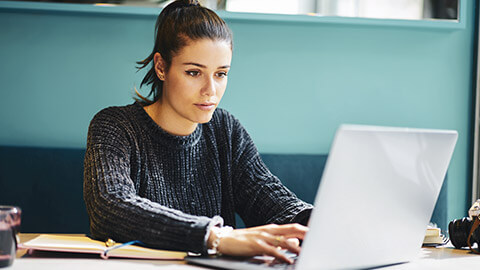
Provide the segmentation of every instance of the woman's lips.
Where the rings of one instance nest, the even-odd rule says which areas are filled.
[[[205,111],[209,111],[213,109],[214,109],[216,104],[214,103],[202,103],[198,104],[195,104],[195,106],[201,110]]]

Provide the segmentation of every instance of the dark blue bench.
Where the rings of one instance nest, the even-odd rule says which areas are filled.
[[[0,204],[17,205],[22,208],[22,219],[21,232],[40,232],[45,233],[49,232],[68,233],[88,233],[90,228],[83,198],[83,162],[85,151],[81,149],[66,149],[23,147],[0,147]]]
[[[17,205],[22,208],[23,214],[21,232],[61,233],[89,233],[88,218],[83,200],[83,167],[84,149],[67,149],[0,146],[0,204]],[[327,155],[267,154],[262,154],[262,158],[272,172],[280,178],[285,185],[301,198],[309,203],[313,203],[325,164]],[[447,225],[446,214],[447,209],[446,186],[445,182],[431,220],[445,230]]]

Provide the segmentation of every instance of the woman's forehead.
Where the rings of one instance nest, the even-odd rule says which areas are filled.
[[[173,58],[172,60],[175,64],[194,63],[203,64],[201,65],[216,67],[230,65],[232,54],[231,46],[229,42],[222,40],[201,39],[188,42]]]

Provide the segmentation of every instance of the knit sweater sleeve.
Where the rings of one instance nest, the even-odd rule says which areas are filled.
[[[95,116],[89,127],[87,146],[84,165],[84,198],[89,216],[91,232],[94,237],[100,239],[112,238],[116,241],[123,242],[134,240],[139,240],[148,246],[156,248],[197,252],[206,252],[205,238],[211,223],[217,222],[216,217],[212,219],[207,217],[190,215],[138,196],[133,182],[130,176],[130,156],[132,144],[132,136],[128,126],[119,116],[106,109]]]
[[[237,119],[230,115],[229,124],[231,127],[232,156],[233,164],[232,163],[235,200],[235,206],[236,210],[242,218],[247,227],[255,226],[273,223],[277,224],[296,223],[307,224],[313,206],[301,200],[285,186],[281,182],[276,176],[272,174],[262,160],[258,151],[251,138],[247,132]]]

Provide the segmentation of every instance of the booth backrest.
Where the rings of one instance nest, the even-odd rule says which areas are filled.
[[[20,206],[23,210],[21,232],[61,233],[89,233],[88,219],[83,198],[83,162],[85,149],[67,149],[24,147],[0,146],[0,204],[15,205]],[[280,178],[284,184],[302,199],[308,202],[313,203],[328,155],[276,154],[262,154],[262,158],[272,172]],[[446,229],[446,180],[443,185],[432,219],[437,224],[443,229]]]
[[[81,149],[68,149],[21,147],[0,147],[0,204],[16,205],[22,207],[22,217],[21,232],[34,232],[83,233],[89,233],[89,225],[83,197],[83,162],[85,151]]]

